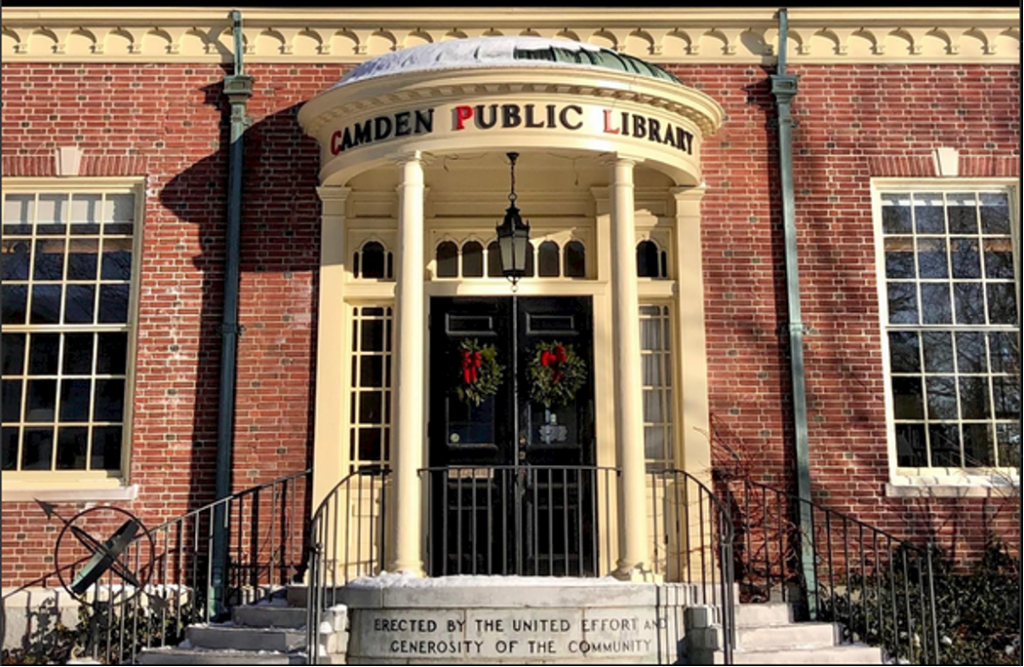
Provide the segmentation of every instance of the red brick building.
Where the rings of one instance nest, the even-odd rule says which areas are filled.
[[[786,63],[780,71],[775,9],[261,9],[241,12],[242,53],[235,51],[229,9],[14,9],[3,14],[3,587],[15,588],[51,571],[56,530],[33,500],[53,501],[67,517],[90,504],[113,504],[155,526],[216,500],[219,483],[237,491],[311,468],[312,504],[359,464],[391,464],[401,530],[386,537],[395,568],[425,569],[421,467],[516,465],[609,466],[621,475],[597,569],[632,576],[652,569],[644,474],[673,467],[710,480],[714,470],[787,489],[916,544],[934,540],[958,557],[978,552],[993,533],[1016,545],[1020,532],[1020,14],[1013,8],[791,10]],[[501,365],[527,368],[545,327],[574,346],[586,375],[569,404],[553,409],[502,387],[471,409],[449,402],[459,377],[442,351],[464,339],[494,341]],[[516,204],[531,224],[531,259],[513,302],[493,231],[508,206],[510,152],[515,152]],[[236,330],[225,315],[233,195],[240,227]],[[224,333],[237,333],[237,362],[224,432]],[[233,131],[240,135],[240,198],[230,187]],[[536,341],[512,324],[536,322]]]

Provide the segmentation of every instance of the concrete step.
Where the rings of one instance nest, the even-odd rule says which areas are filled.
[[[852,644],[825,648],[808,649],[748,650],[737,649],[733,654],[733,663],[752,665],[756,664],[789,665],[839,665],[883,665],[882,649],[858,644]]]
[[[807,622],[784,625],[769,625],[757,627],[737,627],[736,632],[737,645],[745,650],[757,651],[778,650],[792,648],[826,648],[835,646],[837,635],[836,625],[829,623],[813,623]]]
[[[272,604],[258,604],[235,607],[232,611],[232,619],[235,625],[253,628],[303,628],[306,624],[307,614],[306,609],[302,608]]]
[[[192,648],[160,648],[158,649],[145,649],[136,657],[136,664],[143,665],[291,665],[306,664],[306,654],[291,654],[268,652],[244,651],[221,651]]]
[[[793,614],[791,605],[784,602],[765,602],[763,603],[749,603],[737,605],[735,611],[735,622],[737,627],[756,627],[780,625],[785,625],[793,622]]]
[[[244,627],[224,624],[224,625],[190,626],[186,632],[187,641],[194,647],[216,650],[289,652],[305,647],[306,631],[288,628],[279,628],[273,629]]]

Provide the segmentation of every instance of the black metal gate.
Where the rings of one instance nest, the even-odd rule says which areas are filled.
[[[432,505],[427,530],[426,566],[431,576],[462,574],[491,574],[537,576],[599,576],[599,549],[597,523],[602,505],[612,496],[617,469],[585,466],[461,466],[425,469],[422,473]]]

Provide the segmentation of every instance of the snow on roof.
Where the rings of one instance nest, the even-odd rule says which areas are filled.
[[[675,82],[676,78],[661,68],[634,57],[618,53],[610,49],[565,39],[555,39],[527,36],[510,37],[498,36],[459,39],[421,45],[384,54],[364,62],[352,70],[339,81],[336,87],[363,80],[408,72],[453,69],[472,69],[515,66],[520,67],[598,68],[613,70]]]

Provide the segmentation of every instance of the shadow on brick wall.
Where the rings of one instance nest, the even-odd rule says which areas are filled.
[[[298,104],[253,122],[245,132],[240,261],[241,273],[232,478],[232,488],[239,491],[303,470],[311,465],[315,381],[316,317],[320,245],[319,202],[316,194],[318,158],[315,142],[304,135],[296,119]],[[206,102],[221,109],[220,148],[176,175],[160,192],[160,202],[176,216],[186,233],[198,237],[198,251],[190,260],[201,275],[201,303],[198,321],[194,417],[191,438],[190,510],[214,500],[220,362],[221,358],[230,125],[229,107],[220,83],[204,88]]]

